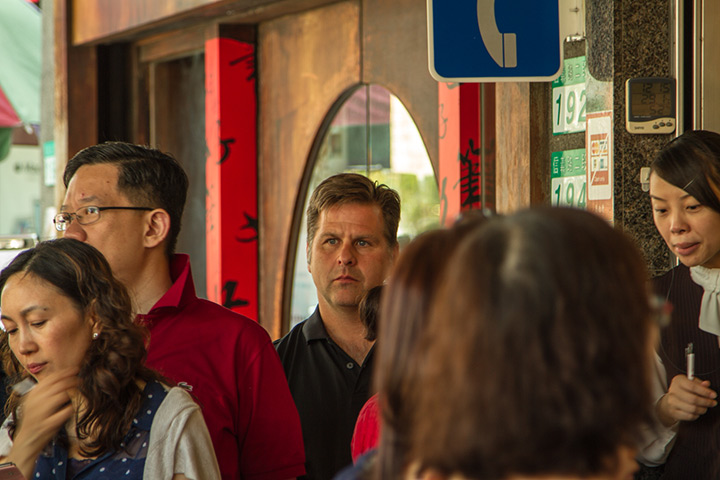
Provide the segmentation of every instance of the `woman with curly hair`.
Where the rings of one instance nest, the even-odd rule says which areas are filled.
[[[214,479],[220,477],[210,438],[199,408],[183,389],[170,387],[165,379],[144,365],[146,353],[146,335],[144,329],[134,323],[130,299],[124,287],[113,276],[107,262],[95,248],[76,240],[60,239],[44,242],[21,254],[0,273],[0,316],[4,330],[0,337],[0,350],[4,367],[14,386],[5,408],[8,416],[0,431],[0,454],[2,461],[14,463],[26,478],[83,479],[106,478],[141,479]]]

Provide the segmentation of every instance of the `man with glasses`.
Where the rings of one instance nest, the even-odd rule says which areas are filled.
[[[174,253],[188,186],[187,174],[173,157],[154,149],[120,142],[108,142],[79,151],[67,164],[63,178],[67,191],[60,213],[54,219],[55,227],[66,236],[91,244],[105,255],[115,275],[129,290],[139,322],[150,330],[147,364],[178,383],[187,386],[200,405],[211,435],[222,474],[226,479],[280,480],[304,475],[304,453],[299,418],[287,385],[281,364],[266,331],[254,321],[196,296],[188,256]]]

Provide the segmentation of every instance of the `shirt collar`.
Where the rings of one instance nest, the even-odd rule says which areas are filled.
[[[325,328],[317,306],[314,312],[304,323],[302,329],[303,334],[307,342],[325,339],[330,341],[330,337]]]
[[[178,307],[182,305],[188,294],[195,296],[195,292],[194,283],[191,274],[189,256],[186,254],[175,254],[171,260],[170,269],[170,273],[173,283],[169,290],[158,300],[151,310],[151,312],[156,309],[164,307]]]
[[[160,315],[163,310],[169,308],[180,308],[195,299],[196,295],[190,265],[189,256],[186,254],[174,254],[171,260],[170,267],[170,273],[173,283],[166,293],[162,296],[150,310],[147,315],[138,315],[138,321],[149,327],[153,320],[156,314]]]

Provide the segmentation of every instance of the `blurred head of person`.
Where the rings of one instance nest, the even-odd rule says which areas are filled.
[[[632,241],[590,212],[562,208],[541,208],[493,218],[471,232],[455,250],[439,284],[420,343],[419,381],[415,382],[410,452],[412,474],[425,478],[457,477],[483,479],[501,479],[533,477],[631,478],[636,467],[634,449],[641,428],[650,419],[650,372],[656,331],[651,309],[644,261]]]
[[[711,268],[720,268],[720,202],[720,133],[701,130],[687,132],[671,141],[661,149],[651,165],[650,192],[654,223],[667,245],[683,264],[689,267],[700,266]]]
[[[410,416],[415,398],[414,394],[415,372],[419,359],[424,353],[418,346],[418,340],[426,324],[433,295],[440,286],[443,270],[453,252],[465,236],[484,221],[484,215],[467,214],[453,228],[432,230],[422,233],[405,246],[382,294],[380,315],[378,319],[378,336],[374,375],[375,386],[379,394],[380,413],[382,425],[377,457],[377,472],[381,478],[400,478],[408,461],[408,450],[410,442]]]
[[[157,379],[158,375],[144,366],[146,331],[134,323],[130,299],[124,286],[114,278],[107,262],[93,246],[71,239],[45,241],[18,255],[0,274],[0,316],[3,326],[0,342],[0,351],[4,368],[14,384],[30,377],[40,383],[48,375],[62,370],[77,369],[80,381],[78,392],[80,397],[77,421],[78,438],[86,441],[84,455],[94,456],[113,450],[121,451],[121,442],[142,402],[142,389],[137,382]],[[15,422],[22,420],[19,395],[12,392],[6,406],[6,413],[13,416]],[[11,436],[16,429],[11,426]]]

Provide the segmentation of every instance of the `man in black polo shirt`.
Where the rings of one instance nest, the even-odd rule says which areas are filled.
[[[350,444],[355,422],[361,408],[369,397],[374,341],[365,340],[365,328],[359,317],[358,304],[368,290],[382,283],[388,275],[398,251],[397,230],[400,217],[400,199],[395,191],[357,174],[339,174],[324,180],[312,193],[307,212],[307,249],[308,269],[317,288],[318,306],[313,314],[276,343],[301,420],[305,447],[307,479],[329,480],[341,469],[351,463]]]

